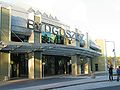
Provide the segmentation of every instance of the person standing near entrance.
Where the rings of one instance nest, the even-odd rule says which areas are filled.
[[[112,81],[113,79],[113,67],[114,66],[110,65],[109,70],[109,80]]]
[[[117,81],[119,81],[120,75],[120,65],[117,69]]]

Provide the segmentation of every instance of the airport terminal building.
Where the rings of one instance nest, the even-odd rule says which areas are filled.
[[[26,77],[32,79],[37,78],[41,78],[49,76],[67,74],[78,75],[83,74],[87,74],[93,71],[93,60],[97,59],[101,54],[101,50],[95,43],[88,39],[88,36],[85,40],[84,38],[85,34],[84,36],[78,29],[72,30],[70,30],[70,26],[64,24],[60,22],[57,18],[50,15],[49,16],[45,13],[41,13],[39,10],[35,10],[31,8],[27,10],[17,7],[6,4],[0,4],[0,78],[1,80],[6,79],[8,79],[16,77]],[[95,65],[95,70],[97,70],[99,66]]]

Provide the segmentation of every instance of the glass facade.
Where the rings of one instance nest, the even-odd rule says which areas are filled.
[[[11,78],[14,77],[27,77],[28,75],[28,61],[26,57],[25,58],[25,54],[11,54],[11,64],[10,62],[11,66]]]
[[[47,55],[43,55],[43,58],[42,59],[45,64],[44,67],[44,76],[58,75],[63,74],[71,74],[71,69],[70,64],[67,64],[70,62],[71,58],[69,57],[59,56]]]

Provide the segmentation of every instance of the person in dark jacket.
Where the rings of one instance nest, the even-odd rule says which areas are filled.
[[[114,66],[110,65],[109,70],[109,80],[112,81],[113,79],[113,67]]]
[[[120,73],[120,65],[117,69],[117,81],[119,81]]]

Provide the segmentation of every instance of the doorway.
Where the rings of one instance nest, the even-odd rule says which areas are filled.
[[[62,56],[48,55],[43,55],[42,59],[45,64],[44,65],[44,76],[60,75],[65,74],[71,74],[72,70],[71,67],[71,63],[70,62],[71,58],[69,57]]]
[[[11,78],[16,77],[27,77],[28,75],[28,61],[25,54],[11,54]]]
[[[98,71],[98,64],[95,64],[95,71]]]

